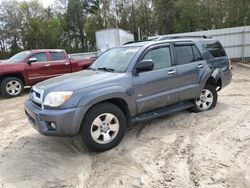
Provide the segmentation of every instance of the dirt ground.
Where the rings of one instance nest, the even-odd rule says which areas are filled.
[[[8,188],[15,187],[92,187],[110,187],[114,188],[119,187],[184,187],[218,188],[223,187],[250,188],[250,69],[243,68],[235,65],[233,83],[220,93],[217,107],[214,110],[198,114],[182,111],[154,121],[139,125],[128,131],[122,143],[113,150],[99,154],[91,152],[81,146],[77,139],[47,137],[40,135],[28,124],[23,111],[23,103],[28,97],[28,89],[23,97],[8,100],[0,98],[0,187]]]

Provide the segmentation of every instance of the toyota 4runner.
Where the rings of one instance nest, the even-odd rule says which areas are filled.
[[[100,152],[108,150],[116,146],[122,139],[126,130],[136,123],[160,117],[170,113],[186,109],[190,109],[194,112],[200,112],[212,109],[216,106],[217,100],[217,92],[226,86],[231,82],[232,77],[230,61],[220,42],[212,39],[200,37],[184,37],[180,38],[170,38],[165,40],[134,43],[111,49],[102,54],[89,69],[72,74],[66,75],[41,82],[31,88],[30,97],[25,103],[25,112],[29,121],[35,129],[44,135],[55,136],[75,136],[80,135],[80,137],[89,149]]]

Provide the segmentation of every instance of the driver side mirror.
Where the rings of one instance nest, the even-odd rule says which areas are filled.
[[[37,58],[33,57],[28,60],[28,64],[30,64],[36,62],[37,62]]]
[[[137,73],[143,72],[150,71],[154,69],[154,64],[152,60],[148,59],[149,60],[143,60],[136,65],[135,69]]]

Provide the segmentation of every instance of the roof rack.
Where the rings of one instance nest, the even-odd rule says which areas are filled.
[[[189,38],[205,38],[203,39],[213,38],[205,35],[192,35],[194,36],[190,35],[186,36],[185,35],[179,36],[171,36],[165,35],[167,36],[160,36],[156,39],[154,40],[158,41],[163,40],[174,39]]]
[[[125,43],[122,45],[126,45],[136,43],[143,42],[145,41],[130,41]]]

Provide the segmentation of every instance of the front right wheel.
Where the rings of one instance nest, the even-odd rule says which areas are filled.
[[[80,136],[85,145],[90,149],[97,152],[102,152],[113,148],[120,143],[125,133],[126,129],[126,118],[122,110],[117,106],[111,103],[102,103],[95,106],[86,114],[81,126]]]
[[[216,106],[217,102],[217,98],[218,96],[217,91],[215,86],[211,85],[206,85],[202,91],[200,96],[199,98],[195,100],[195,105],[192,109],[192,111],[196,112],[200,112],[205,111],[212,109]]]

